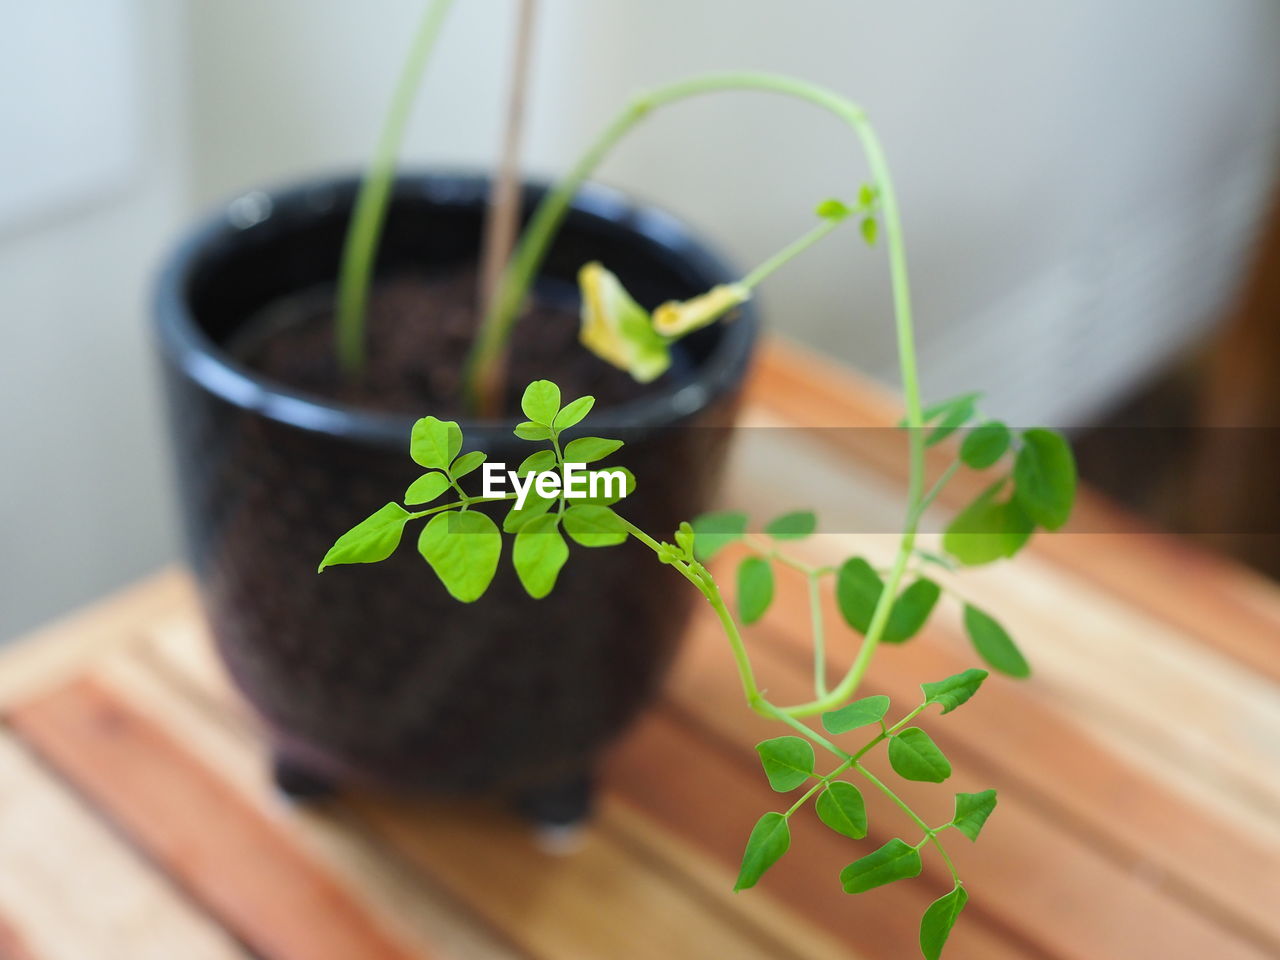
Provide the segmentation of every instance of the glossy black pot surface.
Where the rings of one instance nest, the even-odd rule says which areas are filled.
[[[240,198],[188,236],[168,262],[159,281],[156,310],[190,558],[218,647],[235,681],[266,721],[277,756],[296,774],[451,792],[550,789],[589,775],[602,749],[652,696],[670,661],[696,593],[636,543],[592,551],[575,546],[553,595],[537,602],[524,595],[510,565],[508,539],[498,576],[482,601],[465,606],[450,599],[414,549],[415,530],[389,562],[315,572],[318,561],[337,535],[392,498],[420,473],[406,455],[415,416],[367,412],[295,392],[240,365],[222,348],[264,305],[334,278],[356,181],[342,178]],[[720,472],[739,391],[756,338],[757,320],[749,308],[737,322],[708,329],[682,343],[682,361],[634,402],[592,412],[591,432],[628,441],[617,460],[637,474],[638,491],[619,506],[635,522],[667,539],[676,523],[705,509]],[[571,281],[582,262],[600,258],[648,305],[701,292],[734,276],[674,219],[594,187],[577,199],[543,271],[547,277]],[[396,188],[380,256],[380,271],[424,264],[443,269],[475,262],[488,185],[480,176],[404,176]],[[495,459],[518,464],[532,449],[511,435],[512,422],[463,423],[468,449],[483,448]],[[543,192],[527,188],[527,207]]]

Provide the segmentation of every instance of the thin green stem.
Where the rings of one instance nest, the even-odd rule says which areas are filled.
[[[601,133],[567,175],[541,202],[503,277],[499,294],[487,315],[467,363],[465,394],[473,408],[481,406],[484,394],[493,394],[492,372],[499,367],[506,344],[528,290],[577,191],[613,147],[651,111],[687,98],[727,91],[759,91],[802,99],[831,112],[849,125],[861,141],[876,185],[889,249],[903,385],[907,395],[908,427],[921,426],[920,403],[905,256],[896,197],[878,138],[858,105],[831,90],[794,78],[761,73],[742,72],[705,75],[661,87],[634,99]],[[922,439],[919,451],[912,449],[912,476],[923,468]],[[911,501],[917,500],[921,490],[915,489]]]
[[[960,461],[953,461],[946,470],[924,496],[919,503],[915,512],[915,518],[917,522],[922,519],[924,514],[945,488],[958,471],[961,465]]]
[[[372,161],[358,192],[344,245],[337,289],[335,316],[335,342],[339,366],[344,377],[357,380],[362,374],[366,364],[365,318],[369,287],[394,176],[396,160],[420,82],[453,0],[433,0],[426,10],[397,83]]]
[[[739,630],[723,598],[715,581],[700,564],[677,561],[671,563],[682,576],[699,589],[712,607],[729,642],[735,660],[744,694],[749,704],[755,709],[765,702],[758,687],[751,662]],[[663,553],[663,545],[628,520],[619,516],[628,533],[661,557]]]
[[[479,496],[475,497],[468,497],[463,494],[463,499],[452,503],[437,506],[409,514],[408,520],[413,520],[455,509],[463,509],[479,503],[486,503],[507,501],[517,499],[517,494],[511,493],[503,495],[488,497]]]
[[[818,777],[818,781],[797,800],[782,816],[789,818],[801,808],[817,793],[824,789],[838,776],[853,765],[855,758],[850,758],[843,761],[828,774]]]
[[[791,727],[811,741],[844,760],[852,760],[852,755],[809,727],[801,721],[789,715],[779,708],[768,701],[761,698],[757,705],[757,712],[778,720]]]
[[[787,246],[750,272],[739,282],[743,286],[753,289],[772,274],[838,228],[843,221],[834,219],[827,219]]]
[[[960,883],[959,874],[952,860],[937,836],[937,832],[930,827],[918,814],[889,787],[860,763],[855,763],[854,768],[897,806],[923,831],[926,840],[936,848],[947,866],[956,884]]]

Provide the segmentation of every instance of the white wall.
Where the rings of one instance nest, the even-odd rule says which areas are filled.
[[[136,155],[121,179],[57,207],[38,210],[0,236],[0,286],[4,307],[4,343],[0,363],[0,641],[131,580],[165,561],[173,552],[168,468],[159,419],[160,411],[146,324],[146,286],[157,256],[186,213],[181,67],[184,33],[180,6],[166,0],[139,0],[136,38],[141,58],[133,58],[141,104]],[[39,97],[39,86],[7,83],[0,97]],[[32,36],[21,40],[58,53],[58,37]],[[6,129],[4,137],[21,137],[22,130]]]

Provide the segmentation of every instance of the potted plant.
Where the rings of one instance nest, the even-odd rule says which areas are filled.
[[[188,244],[162,285],[162,316],[197,567],[220,647],[235,677],[271,726],[283,786],[298,793],[352,776],[441,789],[515,791],[540,819],[570,821],[582,815],[597,754],[653,692],[690,606],[700,596],[716,614],[748,708],[779,722],[779,735],[758,745],[765,776],[790,802],[763,814],[747,839],[737,889],[751,888],[790,846],[789,821],[810,806],[834,832],[855,840],[867,835],[861,788],[884,792],[903,812],[910,834],[851,860],[839,880],[851,895],[919,874],[922,853],[937,852],[955,883],[921,918],[920,950],[937,958],[968,896],[944,846],[953,831],[974,841],[996,805],[995,790],[957,795],[951,821],[930,826],[860,761],[881,748],[899,777],[943,783],[952,767],[917,720],[935,705],[944,715],[971,699],[989,674],[983,668],[925,681],[915,705],[856,695],[879,645],[905,642],[922,629],[943,595],[928,568],[987,563],[1017,554],[1036,529],[1065,524],[1075,493],[1075,466],[1065,440],[1047,429],[1017,431],[979,416],[974,394],[924,407],[917,373],[908,278],[895,192],[879,142],[861,110],[838,94],[793,78],[739,72],[684,80],[634,98],[554,189],[526,189],[531,216],[474,340],[449,353],[447,317],[470,310],[440,294],[456,277],[438,280],[426,310],[434,339],[404,341],[439,365],[418,418],[362,410],[278,386],[245,363],[316,320],[340,319],[337,337],[286,342],[283,363],[309,351],[380,386],[401,376],[377,355],[382,296],[404,313],[389,284],[368,299],[348,285],[371,264],[378,217],[350,218],[354,182],[309,187],[250,202]],[[910,454],[907,515],[894,561],[882,571],[856,556],[832,568],[810,568],[786,546],[817,529],[812,513],[785,510],[756,533],[741,514],[702,514],[724,452],[699,426],[729,424],[755,332],[751,291],[773,272],[846,222],[857,222],[868,245],[883,244],[891,268]],[[583,189],[602,157],[655,108],[728,89],[792,96],[830,111],[851,127],[865,149],[871,176],[852,200],[819,203],[815,228],[746,275],[730,273],[668,220]],[[363,192],[394,197],[382,236],[383,263],[465,264],[478,247],[478,181],[431,177],[392,185],[375,170]],[[759,686],[741,632],[768,610],[777,570],[807,579],[813,604],[815,698],[801,704],[775,704]],[[940,555],[918,548],[920,518],[955,474],[965,468],[997,471],[1000,477],[950,523]],[[982,662],[1014,677],[1030,668],[998,620],[963,600],[965,625]],[[864,639],[843,676],[828,678],[819,592],[831,580],[844,622]],[[333,275],[350,221],[345,277],[337,311],[281,301]],[[558,341],[553,314],[576,276],[581,318],[569,325],[585,351]],[[925,451],[969,426],[954,463],[929,486]],[[730,544],[741,551],[732,608],[707,562]],[[321,578],[297,575],[303,555],[346,570]],[[397,495],[327,546],[319,543],[387,496]],[[486,418],[469,411],[503,409],[503,396],[515,399],[521,414]],[[397,548],[412,523],[418,554]],[[535,318],[517,322],[532,290]]]
[[[394,154],[412,93],[449,4],[428,6],[373,163],[364,177],[331,179],[243,195],[193,231],[171,256],[159,280],[156,309],[190,558],[220,654],[267,726],[279,785],[294,796],[325,792],[340,781],[372,781],[407,788],[502,791],[540,821],[567,822],[583,816],[598,753],[651,695],[671,658],[691,603],[686,597],[658,606],[632,601],[627,587],[666,579],[622,556],[561,580],[560,600],[535,603],[506,572],[492,589],[504,602],[462,609],[446,596],[426,590],[412,561],[319,583],[311,576],[317,557],[369,498],[387,487],[406,487],[417,474],[402,455],[403,437],[424,408],[461,415],[470,441],[501,455],[522,443],[510,436],[523,386],[537,371],[600,399],[594,416],[631,442],[632,468],[645,486],[634,507],[646,521],[663,527],[706,507],[723,463],[727,430],[732,420],[758,326],[750,303],[733,326],[704,329],[669,353],[670,371],[643,384],[578,347],[576,274],[583,263],[604,256],[646,306],[691,296],[737,276],[675,219],[602,188],[525,185],[514,194],[525,218],[538,209],[514,261],[524,280],[504,283],[489,312],[484,360],[473,345],[480,298],[474,277],[492,186],[481,175],[394,174]],[[476,388],[464,397],[462,368]]]

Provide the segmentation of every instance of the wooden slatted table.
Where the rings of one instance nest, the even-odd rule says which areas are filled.
[[[546,851],[526,827],[495,808],[353,796],[309,811],[286,806],[267,785],[255,724],[214,662],[187,577],[169,571],[15,646],[0,661],[0,958],[7,960],[228,960],[386,960],[532,957],[559,960],[916,957],[915,929],[924,906],[944,890],[944,876],[931,858],[922,877],[853,898],[839,892],[835,872],[901,829],[896,812],[871,802],[872,836],[860,844],[834,837],[811,816],[796,819],[792,851],[755,891],[729,892],[742,844],[757,814],[777,804],[757,768],[753,742],[777,731],[744,710],[726,649],[711,621],[698,619],[665,695],[613,753],[599,815],[572,856]],[[1043,539],[1016,563],[963,575],[963,590],[1000,616],[1031,656],[1037,673],[1025,684],[995,677],[967,708],[929,725],[957,769],[947,786],[907,785],[902,792],[935,823],[948,818],[951,791],[998,786],[1002,800],[979,845],[951,844],[973,897],[947,952],[949,959],[1076,958],[1080,960],[1259,960],[1280,955],[1280,589],[1242,569],[1147,530],[1086,496],[1068,533]],[[725,499],[764,514],[814,504],[831,530],[879,530],[900,511],[903,458],[892,402],[847,374],[774,343],[754,378],[735,470]],[[766,687],[782,701],[804,698],[810,669],[803,593],[784,577],[774,612],[749,637]],[[919,684],[974,664],[950,609],[916,642],[880,653],[867,688],[913,705]],[[891,534],[821,534],[804,548],[817,561],[890,552]],[[853,637],[832,643],[832,670],[849,660]]]

